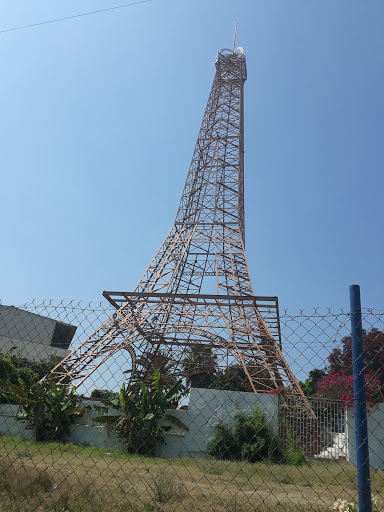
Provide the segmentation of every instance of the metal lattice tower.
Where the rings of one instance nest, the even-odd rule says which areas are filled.
[[[113,355],[125,348],[131,357],[132,370],[138,370],[137,360],[144,355],[154,358],[160,354],[165,359],[172,362],[175,374],[187,351],[194,347],[207,347],[216,354],[216,371],[224,370],[231,364],[239,364],[245,374],[249,388],[255,392],[265,392],[289,387],[294,394],[304,396],[281,351],[278,305],[277,297],[258,297],[254,295],[245,254],[244,205],[244,124],[243,89],[247,76],[244,50],[240,47],[233,51],[225,49],[218,53],[216,59],[216,72],[174,225],[147,269],[134,292],[107,292],[103,294],[116,309],[115,313],[95,332],[72,352],[53,371],[58,381],[64,383],[69,381],[78,386]]]

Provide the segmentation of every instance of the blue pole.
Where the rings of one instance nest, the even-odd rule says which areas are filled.
[[[350,292],[351,320],[352,342],[353,377],[354,397],[354,406],[357,454],[357,468],[358,490],[359,512],[371,512],[371,490],[369,461],[368,440],[365,383],[362,332],[360,289],[359,285],[350,285]]]

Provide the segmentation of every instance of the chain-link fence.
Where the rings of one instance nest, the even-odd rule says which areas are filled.
[[[229,359],[226,367],[218,365],[220,351],[213,346],[195,345],[176,366],[161,350],[136,356],[132,350],[104,350],[104,364],[94,367],[90,357],[88,373],[75,390],[70,379],[60,385],[53,378],[45,377],[69,353],[113,315],[114,309],[105,305],[47,301],[42,303],[31,302],[20,307],[0,306],[0,511],[50,511],[59,512],[176,510],[249,511],[290,510],[307,511],[348,510],[348,503],[357,503],[357,481],[350,323],[349,312],[341,310],[283,311],[280,318],[282,352],[303,392],[302,396],[292,393],[289,387],[256,394],[250,389],[244,369]],[[363,313],[364,343],[372,493],[375,510],[384,510],[384,310],[366,309]]]

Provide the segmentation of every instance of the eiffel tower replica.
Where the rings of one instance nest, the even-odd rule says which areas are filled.
[[[139,367],[144,356],[148,360],[162,360],[172,367],[175,375],[182,375],[182,365],[187,353],[196,355],[196,364],[189,365],[189,373],[228,372],[228,368],[240,369],[249,391],[258,392],[277,392],[288,388],[293,395],[304,397],[299,385],[282,354],[277,297],[259,297],[254,295],[245,253],[244,204],[244,117],[243,90],[247,75],[246,61],[243,48],[239,47],[233,50],[223,49],[218,53],[215,62],[216,72],[174,224],[137,286],[133,292],[103,292],[104,296],[116,310],[112,316],[74,350],[52,371],[58,383],[79,386],[114,355],[123,350],[129,355],[132,375],[138,372],[146,378],[151,366]],[[206,356],[204,363],[199,362],[199,353],[211,354],[215,361],[211,368]]]

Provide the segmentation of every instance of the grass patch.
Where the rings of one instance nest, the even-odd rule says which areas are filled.
[[[166,459],[131,455],[120,451],[56,443],[36,443],[32,441],[2,436],[0,440],[0,512],[128,512],[173,511],[180,510],[224,512],[231,511],[254,512],[311,511],[323,512],[330,509],[336,497],[357,502],[356,467],[345,463],[314,462],[300,467],[267,463],[249,463],[242,461],[224,461],[207,458],[203,459],[181,458]],[[384,506],[384,472],[376,470],[371,475],[373,494],[378,496],[380,507]]]

